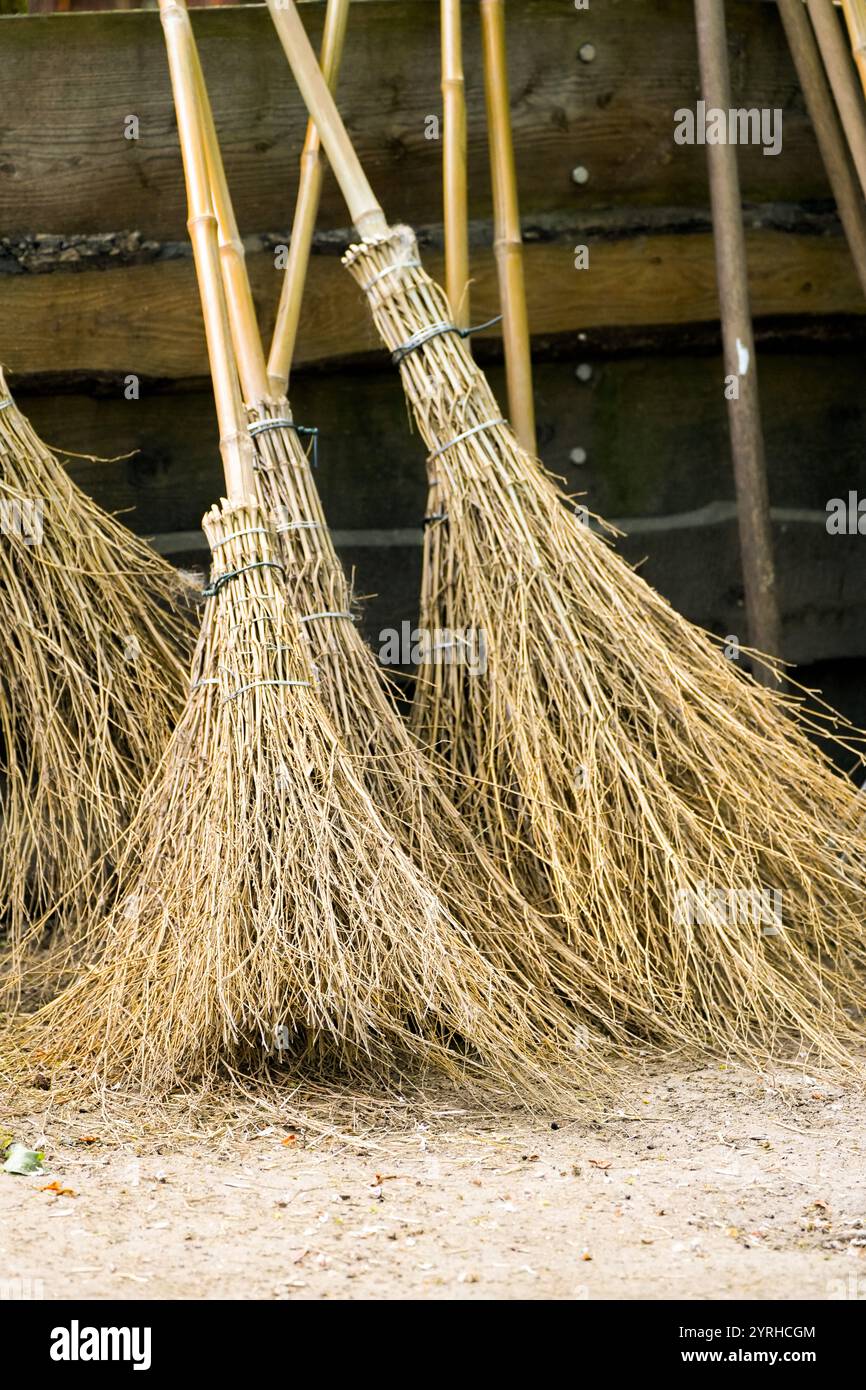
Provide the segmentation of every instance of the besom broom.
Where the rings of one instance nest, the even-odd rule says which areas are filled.
[[[53,972],[42,948],[58,942],[84,909],[134,809],[142,787],[165,744],[184,700],[185,670],[193,644],[192,591],[173,568],[74,485],[57,457],[41,440],[16,405],[0,372],[0,881],[0,934],[7,938],[2,967],[4,993],[15,996],[21,986],[22,970],[37,961],[49,977]]]
[[[525,894],[557,914],[565,939],[613,987],[663,1013],[689,1038],[752,1053],[787,1036],[833,1050],[862,999],[864,885],[841,865],[862,860],[863,840],[854,827],[854,788],[809,741],[808,730],[825,724],[793,699],[758,687],[723,657],[715,641],[677,614],[579,517],[554,482],[519,445],[457,332],[446,298],[423,271],[412,231],[388,226],[356,158],[291,0],[269,0],[272,17],[361,239],[344,257],[401,372],[411,410],[429,450],[430,495],[422,615],[424,627],[486,633],[489,660],[484,681],[469,681],[459,667],[429,664],[420,671],[416,726],[450,764],[459,808]],[[780,892],[781,913],[759,906]]]
[[[285,571],[264,512],[254,498],[253,454],[233,358],[204,146],[200,133],[195,58],[188,15],[174,0],[160,0],[187,185],[189,217],[216,402],[228,497],[203,519],[214,562],[188,702],[134,824],[117,875],[117,904],[107,920],[93,923],[97,939],[108,942],[89,968],[36,1018],[32,1033],[53,1062],[154,1088],[206,1078],[225,1066],[263,1067],[274,1044],[309,1067],[386,1076],[412,1062],[543,1086],[545,1076],[532,1056],[539,1048],[521,988],[487,962],[453,918],[443,898],[402,849],[365,788],[362,762],[345,752],[321,699],[305,636],[285,589]]]
[[[266,368],[238,232],[201,69],[197,63],[203,133],[219,237],[228,311],[255,450],[255,482],[258,501],[273,521],[280,557],[290,577],[291,602],[300,615],[322,698],[341,741],[362,763],[364,783],[391,834],[444,898],[453,914],[484,954],[524,988],[524,1009],[538,1038],[547,1038],[546,1051],[551,1064],[558,1058],[558,1038],[568,1039],[569,1060],[573,1062],[575,1027],[581,1031],[581,1071],[598,1070],[599,1062],[588,1053],[589,1025],[600,1024],[614,1033],[613,1012],[628,1018],[627,1000],[612,1002],[605,984],[565,949],[551,928],[503,878],[441,788],[442,772],[431,765],[394,706],[384,674],[356,626],[352,591],[333,545],[311,468],[285,397],[321,178],[314,127],[308,131],[279,317]],[[323,46],[323,60],[335,79],[345,18],[337,6],[330,13]]]

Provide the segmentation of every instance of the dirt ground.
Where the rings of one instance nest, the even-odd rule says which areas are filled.
[[[862,1089],[793,1071],[767,1076],[720,1064],[676,1071],[648,1063],[624,1076],[619,1105],[595,1113],[528,1115],[523,1111],[468,1108],[448,1092],[357,1113],[354,1121],[299,1123],[296,1103],[283,1114],[249,1105],[222,1114],[196,1113],[181,1098],[169,1112],[63,1108],[40,1090],[2,1108],[2,1135],[45,1150],[44,1173],[0,1178],[0,1293],[47,1298],[466,1299],[866,1298],[866,1098]]]

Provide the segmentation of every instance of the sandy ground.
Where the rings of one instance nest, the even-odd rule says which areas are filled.
[[[596,1112],[537,1116],[465,1107],[452,1093],[394,1105],[377,1115],[303,1127],[295,1119],[247,1106],[215,1120],[199,1114],[193,1126],[180,1100],[171,1114],[58,1108],[47,1093],[35,1090],[2,1108],[4,1135],[45,1149],[44,1173],[23,1177],[0,1173],[0,1294],[57,1298],[462,1299],[866,1298],[866,1097],[861,1089],[794,1072],[769,1077],[718,1064],[676,1072],[647,1063],[639,1077],[632,1068],[615,1107]]]

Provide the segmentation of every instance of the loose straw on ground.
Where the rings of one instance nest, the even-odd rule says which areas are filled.
[[[525,894],[557,915],[565,942],[617,991],[661,1013],[693,1040],[754,1054],[788,1036],[833,1051],[852,1027],[847,1012],[862,1004],[864,885],[858,869],[865,845],[856,823],[855,791],[806,736],[824,720],[806,715],[793,698],[759,688],[724,657],[715,641],[685,620],[626,565],[519,444],[452,324],[447,299],[423,271],[413,233],[386,224],[323,82],[294,4],[269,0],[272,16],[362,240],[345,256],[401,375],[442,500],[427,528],[422,623],[425,628],[484,634],[487,662],[484,679],[470,679],[464,666],[423,665],[416,710],[417,728],[451,765],[454,793],[465,817]]]
[[[169,564],[77,488],[54,453],[41,440],[16,405],[0,372],[0,845],[0,930],[7,938],[2,965],[2,992],[16,998],[24,975],[35,965],[46,988],[54,984],[54,948],[68,939],[91,894],[98,889],[122,833],[182,707],[186,667],[193,644],[192,589]]]
[[[727,391],[728,415],[737,504],[741,559],[749,640],[750,645],[771,658],[781,656],[781,628],[774,567],[769,497],[759,399],[757,362],[749,301],[748,272],[742,214],[736,147],[728,143],[706,145]],[[724,0],[694,0],[702,94],[707,109],[729,111],[731,102]],[[773,685],[778,679],[774,666],[756,660],[752,672],[762,684]]]
[[[318,1073],[390,1080],[404,1068],[434,1065],[446,1072],[520,1083],[519,1094],[544,1087],[547,1074],[522,988],[481,955],[437,888],[404,851],[369,795],[362,761],[347,753],[326,710],[303,623],[294,609],[269,521],[254,497],[254,457],[233,356],[199,105],[200,93],[188,14],[175,0],[160,0],[190,204],[189,224],[201,294],[228,496],[203,519],[214,562],[186,707],[131,832],[116,876],[117,906],[93,931],[105,945],[92,964],[31,1026],[43,1055],[90,1078],[133,1080],[148,1089],[201,1080],[242,1064],[251,1074],[267,1068],[275,1055]]]

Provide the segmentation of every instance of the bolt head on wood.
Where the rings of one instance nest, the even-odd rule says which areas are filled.
[[[596,54],[595,46],[588,42],[581,45],[578,52],[578,57],[582,62],[587,63],[594,61]]]
[[[580,185],[586,184],[589,178],[589,171],[584,165],[578,165],[573,168],[571,175],[572,180],[575,184]]]

